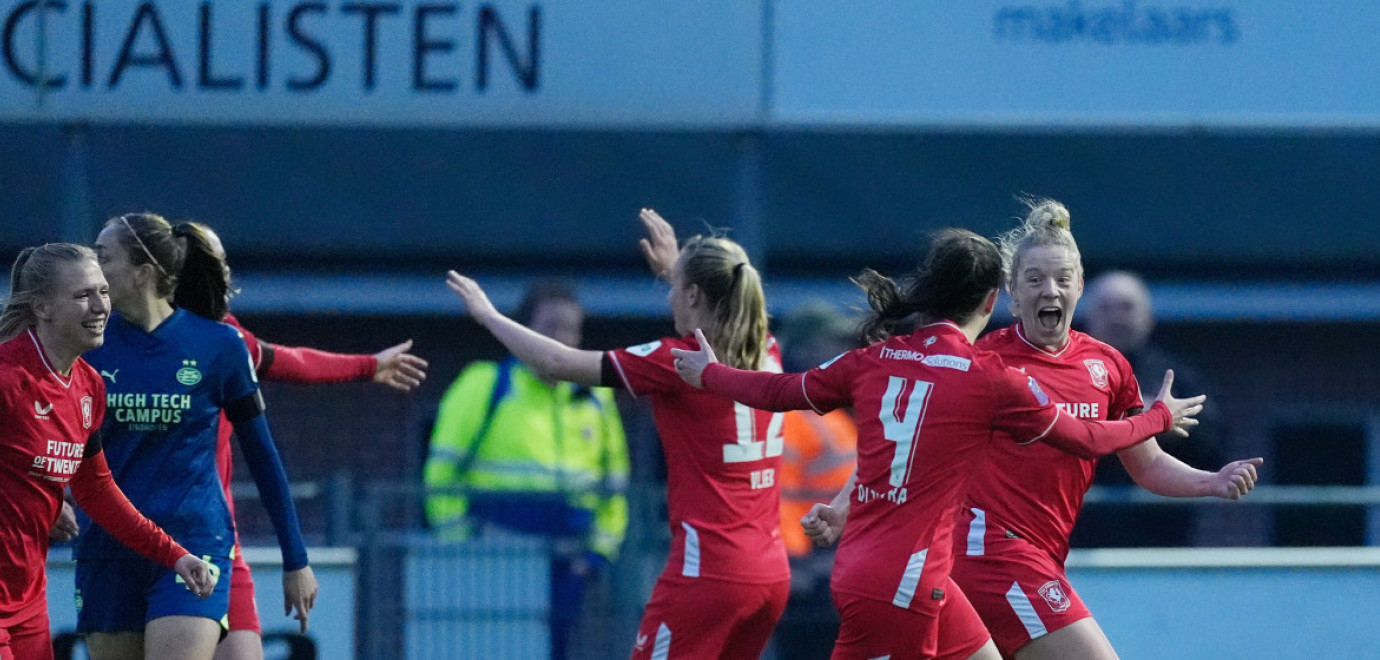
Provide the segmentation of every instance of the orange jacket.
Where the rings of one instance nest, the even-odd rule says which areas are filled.
[[[856,465],[857,429],[850,415],[841,409],[821,416],[811,411],[793,411],[785,413],[783,426],[784,452],[778,480],[781,489],[782,537],[790,556],[802,556],[811,553],[812,544],[801,528],[800,520],[816,502],[828,503],[846,483]]]

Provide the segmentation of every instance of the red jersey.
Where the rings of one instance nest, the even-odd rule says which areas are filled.
[[[996,436],[1026,443],[1042,440],[1090,455],[1113,452],[1167,429],[1172,421],[1168,409],[1159,403],[1151,413],[1126,422],[1085,424],[1060,412],[1034,379],[1006,366],[997,354],[974,348],[957,325],[943,321],[925,326],[908,336],[896,337],[848,353],[804,374],[760,375],[711,365],[702,373],[705,388],[768,410],[810,406],[820,413],[852,405],[858,427],[857,485],[848,523],[836,554],[832,583],[835,592],[889,602],[903,608],[931,612],[941,604],[952,564],[954,514],[966,493],[968,482]]]
[[[82,359],[77,359],[67,378],[52,369],[35,334],[30,331],[0,345],[0,627],[25,619],[47,603],[44,598],[49,532],[59,515],[64,488],[70,484],[74,496],[91,517],[114,536],[150,558],[170,567],[187,551],[136,512],[115,485],[100,449],[99,433],[106,407],[105,387],[100,375]]]
[[[783,450],[782,415],[752,409],[723,396],[692,387],[680,379],[674,368],[670,348],[698,349],[695,338],[671,338],[606,353],[624,387],[636,397],[649,396],[668,466],[667,497],[672,541],[665,574],[757,584],[777,583],[789,579],[788,561],[780,532],[780,498],[776,478]],[[766,369],[780,372],[780,352],[774,340],[769,340]]]
[[[987,464],[976,473],[964,510],[959,513],[960,528],[969,530],[967,537],[955,539],[957,553],[983,554],[984,535],[1004,536],[1008,530],[1047,552],[1062,565],[1068,551],[1068,540],[1096,468],[1096,460],[1076,456],[1042,443],[1023,445],[1011,442],[997,442],[987,456]],[[1071,330],[1067,345],[1053,354],[1028,342],[1019,323],[984,336],[976,345],[999,354],[1008,366],[1015,367],[1036,378],[1045,392],[1064,412],[1083,420],[1117,420],[1142,407],[1140,388],[1127,360],[1116,349],[1083,333]]]

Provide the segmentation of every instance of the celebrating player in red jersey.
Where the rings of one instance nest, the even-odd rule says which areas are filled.
[[[669,301],[679,336],[609,352],[577,350],[542,336],[499,314],[475,282],[451,270],[447,283],[465,302],[469,313],[527,365],[543,376],[594,386],[621,387],[650,399],[668,464],[668,508],[673,543],[666,567],[656,584],[638,630],[632,658],[642,660],[718,658],[747,660],[759,658],[787,602],[790,572],[779,530],[779,491],[774,482],[783,447],[780,435],[781,416],[750,409],[725,397],[694,389],[676,377],[670,350],[696,346],[688,334],[699,326],[728,363],[747,369],[779,369],[779,355],[767,333],[767,320],[760,278],[740,246],[725,238],[696,236],[678,250],[671,226],[649,209],[640,216],[650,235],[640,244],[654,272],[671,282]]]
[[[106,406],[105,388],[100,376],[79,355],[102,345],[104,327],[110,311],[108,287],[91,249],[60,243],[22,250],[11,272],[11,292],[0,319],[0,501],[5,502],[0,519],[0,645],[0,660],[50,660],[53,656],[47,609],[45,568],[50,529],[60,510],[64,487],[70,485],[74,497],[91,516],[125,544],[154,561],[174,569],[193,592],[203,596],[211,592],[216,580],[208,564],[193,556],[135,510],[115,484],[102,452],[100,430]]]
[[[1045,446],[996,443],[974,481],[956,527],[954,578],[973,602],[1004,657],[1024,660],[1070,658],[1116,659],[1110,642],[1070,584],[1064,570],[1069,537],[1093,476],[1096,460],[1067,454]],[[1141,392],[1127,360],[1116,349],[1069,327],[1084,284],[1080,253],[1071,231],[1068,209],[1054,200],[1031,201],[1031,210],[1023,224],[1005,235],[1001,242],[1009,274],[1007,289],[1020,321],[977,342],[1035,378],[1065,412],[1084,419],[1118,419],[1141,412]],[[1215,473],[1194,469],[1162,451],[1154,438],[1119,452],[1118,456],[1139,485],[1159,495],[1182,497],[1215,496],[1234,500],[1253,489],[1260,458],[1231,462]]]
[[[1063,572],[1070,534],[1097,462],[1038,444],[1025,446],[999,441],[989,451],[986,464],[976,472],[965,506],[958,512],[953,576],[986,624],[1004,658],[1116,658],[1111,646]],[[1142,410],[1140,389],[1125,359],[1115,349],[1069,327],[1082,289],[1081,255],[1070,231],[1068,211],[1056,201],[1033,202],[1025,223],[1005,235],[1001,243],[1010,277],[1007,286],[1019,320],[1015,325],[986,335],[976,345],[1001,355],[1006,363],[1038,379],[1045,392],[1068,414],[1085,419],[1115,420]],[[1193,469],[1161,451],[1153,438],[1118,453],[1143,487],[1165,496],[1216,496],[1234,500],[1253,488],[1260,458],[1234,462],[1213,473]],[[833,541],[848,510],[849,495],[842,493],[831,508],[820,507],[812,521],[807,515],[807,531],[823,544]]]
[[[676,350],[677,369],[686,381],[767,411],[810,408],[821,412],[852,405],[859,427],[856,507],[837,553],[831,588],[843,620],[833,658],[996,658],[996,650],[972,606],[950,577],[954,513],[996,432],[1022,443],[1044,442],[1091,457],[1127,447],[1160,432],[1191,427],[1204,397],[1182,400],[1169,396],[1170,374],[1152,411],[1129,421],[1084,423],[1056,408],[1034,379],[1004,365],[1000,357],[971,345],[992,314],[1003,273],[1001,256],[994,244],[966,230],[949,229],[937,234],[924,263],[904,295],[890,279],[868,270],[859,279],[875,311],[862,330],[867,339],[880,341],[845,354],[805,374],[755,374],[716,364],[710,345],[696,351]],[[889,337],[889,324],[918,313],[923,325],[909,336]]]

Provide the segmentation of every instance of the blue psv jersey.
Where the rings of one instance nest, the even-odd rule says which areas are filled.
[[[115,480],[136,508],[193,553],[228,557],[234,542],[233,522],[216,469],[217,433],[222,407],[252,394],[259,388],[246,346],[234,328],[179,309],[150,334],[112,314],[105,333],[104,345],[84,356],[106,382],[107,412],[103,429],[105,453]],[[85,521],[75,549],[77,559],[116,559],[137,557],[102,529]]]

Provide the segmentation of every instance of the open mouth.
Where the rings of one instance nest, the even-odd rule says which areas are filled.
[[[99,319],[97,320],[89,321],[82,323],[83,327],[95,333],[103,333],[106,325],[106,319]]]
[[[1037,318],[1041,327],[1052,330],[1059,327],[1063,319],[1063,311],[1056,307],[1047,307],[1040,309],[1037,313]]]

